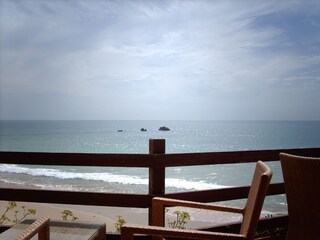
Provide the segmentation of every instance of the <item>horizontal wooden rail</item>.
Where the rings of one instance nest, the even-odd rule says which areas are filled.
[[[53,165],[76,166],[89,166],[122,167],[142,167],[146,168],[154,166],[153,156],[149,154],[107,154],[85,153],[56,153],[34,152],[0,152],[0,163],[15,164],[45,165]]]
[[[320,148],[302,148],[300,149],[287,149],[265,150],[243,151],[217,152],[203,153],[190,153],[172,154],[168,154],[157,156],[161,159],[164,159],[162,164],[166,167],[183,166],[203,165],[226,164],[257,162],[258,160],[265,161],[275,161],[279,160],[279,153],[283,152],[287,153],[300,155],[307,156],[320,156]]]
[[[213,202],[224,201],[231,200],[247,198],[249,192],[250,186],[243,186],[239,187],[232,187],[217,189],[197,191],[165,194],[164,197],[185,200],[201,202],[208,202],[206,203]],[[282,194],[285,192],[283,183],[274,183],[270,184],[267,195],[273,195]]]
[[[140,194],[108,193],[87,192],[67,191],[46,190],[34,189],[0,188],[0,192],[1,200],[32,202],[51,203],[68,204],[83,205],[106,206],[128,207],[133,208],[146,208],[152,205],[151,204],[152,196]]]
[[[154,167],[163,167],[186,166],[204,165],[225,164],[236,163],[255,162],[259,160],[266,161],[274,161],[279,160],[279,153],[282,152],[306,156],[320,156],[320,148],[300,148],[296,149],[287,149],[265,150],[243,151],[196,153],[142,154],[112,154],[90,153],[73,153],[21,152],[10,152],[0,151],[0,163],[15,164],[48,165],[82,166],[94,166],[117,167],[141,167],[145,168]]]
[[[149,194],[135,194],[113,193],[82,192],[72,191],[62,191],[50,190],[30,189],[8,188],[0,188],[0,192],[1,200],[10,200],[30,202],[58,203],[63,204],[87,205],[106,206],[131,207],[134,208],[146,208],[151,207],[151,201],[154,196]],[[233,187],[229,188],[198,191],[177,193],[173,193],[158,195],[156,196],[201,202],[212,202],[223,201],[246,198],[249,191],[249,186],[244,186],[242,187]],[[283,183],[270,184],[268,195],[284,194],[284,188]]]

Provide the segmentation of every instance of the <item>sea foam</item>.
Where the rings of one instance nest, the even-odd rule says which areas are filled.
[[[96,181],[128,185],[148,185],[150,179],[143,177],[135,176],[131,175],[115,174],[107,172],[72,172],[60,169],[56,169],[40,167],[32,168],[25,167],[21,165],[9,164],[1,164],[0,172],[6,173],[17,174],[24,174],[30,177],[37,177],[52,178],[64,180],[76,179],[90,181]],[[174,178],[166,178],[166,187],[173,188],[183,189],[188,190],[196,190],[215,189],[225,187],[217,184],[209,183],[202,181],[192,181],[184,179]]]

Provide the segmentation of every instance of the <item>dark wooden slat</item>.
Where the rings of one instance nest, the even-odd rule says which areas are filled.
[[[155,157],[153,161],[154,161],[154,166],[149,168],[149,194],[154,196],[157,195],[163,195],[165,192],[165,167],[162,166],[162,160],[163,159]],[[156,156],[153,154],[165,154],[165,143],[164,139],[150,139],[149,142],[149,153],[154,156]],[[148,211],[149,215],[148,217],[149,223],[151,226],[152,212],[151,206]]]
[[[0,192],[1,200],[15,201],[38,202],[52,203],[73,204],[86,205],[109,206],[128,207],[147,208],[151,206],[152,195],[132,194],[124,194],[85,192],[57,191],[50,190],[28,189],[0,188]],[[203,202],[212,202],[246,198],[250,187],[245,186],[243,187],[235,187],[231,188],[210,190],[190,192],[176,193],[164,194],[163,197]],[[284,193],[283,183],[271,184],[267,195],[271,195]]]
[[[320,148],[303,148],[299,149],[287,149],[265,150],[243,151],[221,152],[199,153],[193,153],[171,154],[160,155],[157,157],[165,159],[163,161],[164,166],[168,167],[179,166],[206,165],[221,164],[240,163],[251,162],[255,162],[259,160],[266,161],[274,161],[279,160],[279,153],[283,152],[300,155],[309,156],[320,156]]]
[[[279,159],[279,153],[283,152],[300,155],[309,156],[320,156],[320,148],[304,148],[302,149],[289,149],[267,150],[245,151],[223,152],[201,153],[164,154],[111,154],[89,153],[56,153],[34,152],[6,152],[0,151],[0,163],[19,164],[55,165],[78,166],[99,166],[122,167],[154,167],[152,166],[161,167],[186,166],[197,165],[225,164],[232,163],[255,162],[259,160],[266,161],[273,161]]]
[[[147,195],[137,194],[126,194],[118,193],[120,194],[108,193],[80,192],[62,191],[43,190],[37,189],[36,190],[30,189],[0,188],[0,192],[1,200],[15,201],[36,202],[49,203],[72,204],[83,205],[106,206],[130,207],[135,208],[146,208],[151,206],[151,196]]]
[[[191,201],[202,202],[213,202],[220,201],[237,199],[246,198],[248,194],[249,188],[250,187],[231,187],[233,188],[218,189],[210,190],[194,191],[190,192],[172,193],[165,194],[163,197],[168,198],[178,199]]]
[[[279,183],[273,183],[269,185],[269,189],[268,190],[267,195],[274,195],[283,194],[285,193],[285,189],[284,184],[283,182]]]
[[[239,187],[235,187],[219,189],[208,190],[198,191],[186,192],[176,193],[172,193],[164,194],[163,197],[170,198],[185,200],[201,202],[213,202],[231,200],[247,198],[249,192],[250,186],[243,186]],[[269,186],[268,195],[273,195],[282,194],[285,192],[283,183],[274,183]]]
[[[165,168],[162,163],[163,159],[156,157],[165,154],[165,141],[162,140],[164,139],[150,139],[149,144],[149,152],[150,154],[155,156],[153,160],[153,162],[154,166],[149,168],[149,194],[160,195],[164,194],[165,190]],[[153,155],[156,154],[158,155]]]
[[[148,154],[107,154],[85,153],[56,153],[34,152],[0,152],[0,163],[15,164],[22,164],[45,165],[54,165],[77,166],[97,166],[120,167],[145,167],[147,168],[153,165],[153,156]]]

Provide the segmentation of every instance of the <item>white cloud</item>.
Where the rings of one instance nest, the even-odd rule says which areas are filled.
[[[66,104],[75,109],[86,103],[96,106],[96,111],[90,110],[92,117],[109,118],[100,111],[106,106],[106,110],[119,114],[119,117],[134,118],[134,108],[145,114],[140,118],[149,118],[148,113],[155,105],[163,105],[164,118],[192,117],[192,109],[204,118],[216,118],[208,110],[213,106],[220,111],[222,117],[233,118],[220,105],[232,106],[231,111],[241,103],[252,104],[252,119],[259,103],[250,102],[251,92],[261,91],[260,86],[268,87],[303,79],[308,88],[318,87],[317,80],[320,53],[316,46],[319,39],[306,38],[304,42],[311,48],[316,49],[312,55],[297,49],[294,40],[289,38],[284,28],[266,16],[279,13],[295,15],[304,3],[300,1],[258,1],[160,1],[118,1],[41,1],[31,0],[27,1],[1,1],[1,21],[0,25],[1,43],[0,69],[2,98],[14,92],[25,96],[37,94],[53,99],[59,96]],[[316,26],[318,18],[312,18],[316,12],[310,6],[302,8],[311,25]],[[267,24],[263,22],[257,25],[256,20],[262,17],[271,20]],[[63,103],[57,118],[64,118]],[[204,107],[198,104],[207,104],[209,100],[215,102]],[[233,115],[234,119],[246,116]],[[41,116],[41,109],[37,112],[37,116]]]

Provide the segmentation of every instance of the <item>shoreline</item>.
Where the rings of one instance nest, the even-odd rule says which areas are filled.
[[[36,214],[28,217],[30,218],[47,217],[58,220],[62,220],[62,216],[61,212],[64,210],[71,210],[75,217],[80,218],[75,221],[103,222],[106,223],[107,228],[107,232],[116,232],[115,224],[117,220],[118,215],[123,217],[128,224],[137,224],[148,225],[148,209],[140,208],[105,207],[105,206],[74,205],[68,204],[37,203],[33,202],[17,202],[18,207],[17,210],[22,210],[20,206],[26,206],[27,209],[32,208],[36,209]],[[194,228],[212,226],[216,224],[228,223],[241,220],[241,216],[237,214],[217,212],[195,209],[186,209],[181,207],[171,208],[167,215],[166,219],[174,220],[176,216],[174,214],[175,210],[185,211],[189,213],[191,217],[186,226],[188,228]],[[41,189],[33,186],[7,183],[0,180],[0,187],[5,188]],[[0,214],[2,214],[8,202],[0,200]],[[8,217],[13,218],[13,210],[12,214]]]

